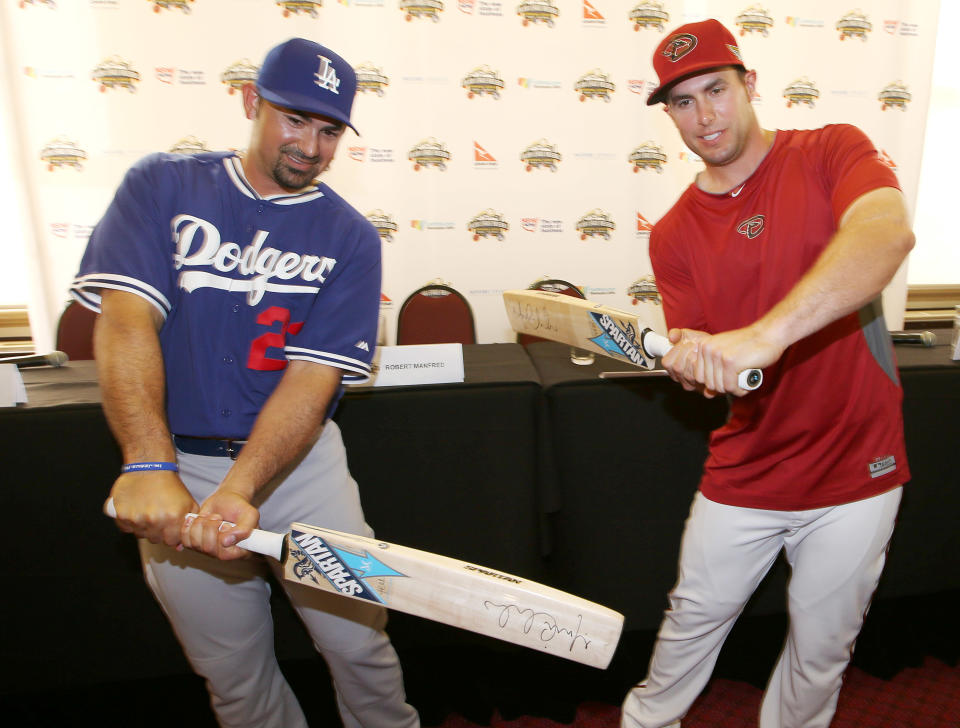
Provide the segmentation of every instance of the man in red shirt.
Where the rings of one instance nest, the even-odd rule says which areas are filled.
[[[729,421],[710,436],[710,452],[683,536],[679,572],[646,678],[626,696],[622,720],[623,728],[675,727],[708,681],[723,642],[751,595],[783,548],[793,571],[788,590],[790,630],[761,705],[760,728],[827,728],[833,716],[844,672],[881,573],[903,486],[910,479],[904,443],[899,379],[879,297],[914,244],[906,207],[895,176],[863,133],[847,124],[806,131],[763,130],[752,105],[757,73],[745,68],[733,35],[714,19],[679,27],[658,46],[653,62],[660,82],[647,104],[663,103],[685,143],[706,165],[651,233],[650,254],[674,348],[662,360],[664,368],[689,391],[732,395]],[[737,386],[738,371],[762,367],[764,386],[749,394]]]

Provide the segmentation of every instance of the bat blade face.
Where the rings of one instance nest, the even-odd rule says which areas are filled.
[[[570,296],[537,290],[504,291],[503,297],[510,325],[516,331],[567,344],[623,361],[642,368],[652,369],[656,362],[645,353],[640,341],[643,330],[650,327],[651,323],[643,321],[639,315]]]
[[[284,561],[284,576],[287,580],[354,598],[373,602],[401,611],[603,669],[609,664],[622,631],[624,616],[603,606],[547,586],[489,568],[398,545],[296,523],[287,537],[287,555]]]

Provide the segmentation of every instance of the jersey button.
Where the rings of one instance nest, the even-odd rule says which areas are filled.
[[[221,415],[225,417],[228,417],[232,415],[232,411],[229,409],[222,409],[221,411]]]
[[[223,362],[226,364],[231,364],[234,362],[234,358],[228,355],[223,357]]]

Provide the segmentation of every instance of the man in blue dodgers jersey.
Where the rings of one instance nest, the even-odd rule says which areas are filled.
[[[265,563],[234,545],[257,526],[281,532],[296,520],[369,536],[338,428],[330,418],[342,393],[342,382],[368,377],[377,333],[381,275],[380,241],[374,226],[316,177],[329,166],[349,118],[356,87],[356,73],[342,57],[315,43],[296,37],[269,50],[254,84],[243,86],[243,108],[253,125],[248,149],[241,153],[153,154],[132,166],[91,238],[70,293],[99,313],[94,344],[106,415],[126,463],[111,492],[120,529],[138,535],[145,577],[168,617],[194,670],[206,679],[216,717],[223,726],[304,726],[304,714],[277,666]],[[384,631],[384,608],[284,583],[285,590],[330,669],[346,728],[411,728],[420,724],[416,711],[407,704],[397,656]],[[187,512],[199,512],[199,518],[185,523]],[[223,520],[237,525],[219,530]]]

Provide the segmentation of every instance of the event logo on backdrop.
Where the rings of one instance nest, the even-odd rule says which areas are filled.
[[[902,111],[907,111],[907,104],[911,101],[912,96],[903,82],[899,80],[888,85],[878,93],[878,99],[881,103],[881,110],[885,111],[888,108],[898,108]]]
[[[643,169],[651,169],[659,173],[663,173],[663,166],[667,161],[667,156],[664,152],[661,146],[651,141],[647,141],[634,149],[628,156],[628,160],[633,166],[633,172],[636,173]]]
[[[153,3],[153,12],[158,13],[165,9],[178,9],[187,14],[192,13],[191,4],[195,0],[147,0]]]
[[[55,0],[21,0],[18,4],[20,8],[24,8],[30,6],[44,7],[51,10],[56,10],[56,4]]]
[[[648,2],[641,2],[631,9],[628,15],[628,19],[633,25],[634,31],[638,31],[643,28],[653,28],[661,32],[665,32],[666,26],[670,19],[669,13],[664,10],[662,3],[653,1]]]
[[[588,212],[581,217],[576,224],[576,229],[578,232],[581,240],[585,240],[589,237],[600,237],[606,240],[610,240],[613,232],[616,228],[616,226],[610,215],[602,210],[597,208]]]
[[[650,303],[656,305],[660,305],[662,301],[653,275],[647,275],[635,281],[628,286],[627,293],[631,298],[631,302],[634,306],[640,303]]]
[[[399,0],[399,9],[404,12],[405,21],[411,21],[417,18],[428,19],[436,23],[440,21],[440,13],[444,10],[442,0]]]
[[[442,143],[432,137],[423,140],[410,149],[408,153],[408,159],[413,162],[413,171],[418,171],[424,168],[434,167],[441,171],[446,171],[447,163],[451,158],[451,154]]]
[[[398,225],[389,214],[380,209],[376,209],[366,214],[367,220],[373,224],[382,240],[392,242],[394,238],[394,234],[398,232]]]
[[[505,234],[509,229],[509,225],[504,219],[502,214],[491,209],[486,209],[473,217],[467,224],[467,230],[471,232],[473,240],[476,241],[481,238],[494,237],[499,241],[505,240]]]
[[[389,78],[384,73],[382,69],[368,62],[359,65],[354,68],[357,78],[357,93],[372,93],[380,97],[384,96],[386,87],[390,84]]]
[[[543,168],[548,169],[552,172],[556,172],[562,157],[556,146],[550,143],[545,139],[541,139],[525,148],[520,155],[520,160],[525,164],[525,171],[529,172],[537,168]]]
[[[872,31],[872,24],[864,13],[855,10],[850,12],[842,17],[836,22],[835,29],[839,31],[839,38],[842,41],[848,38],[858,38],[862,41],[866,41],[868,33]]]
[[[795,105],[805,105],[812,109],[820,95],[819,91],[812,81],[806,77],[802,77],[795,80],[785,88],[782,94],[786,101],[786,106],[789,108]]]
[[[766,10],[758,5],[753,5],[746,9],[735,18],[735,25],[740,28],[740,35],[758,33],[765,37],[769,35],[769,31],[773,26],[774,20]]]
[[[608,103],[612,100],[613,93],[615,92],[615,84],[610,79],[610,75],[598,69],[593,69],[582,76],[575,82],[574,89],[579,95],[579,99],[582,103],[588,99],[598,98]]]
[[[82,162],[87,159],[88,155],[76,142],[65,136],[59,136],[44,145],[40,153],[40,159],[45,162],[49,172],[59,168],[68,167],[82,170],[83,166]]]
[[[283,17],[298,16],[302,14],[309,16],[311,18],[319,17],[318,8],[322,7],[322,0],[276,0],[275,4],[281,8]]]
[[[98,83],[100,92],[105,92],[109,89],[122,88],[132,93],[136,91],[136,86],[140,81],[140,74],[126,61],[118,56],[113,56],[99,63],[91,73],[92,80]]]
[[[559,10],[552,0],[539,0],[541,1],[524,2],[517,6],[517,14],[521,17],[523,26],[537,25],[542,24],[549,28],[553,28],[555,24],[555,20],[559,15]]]
[[[232,64],[225,70],[221,74],[221,81],[227,88],[228,94],[232,94],[241,89],[244,84],[249,83],[255,83],[259,72],[259,66],[252,64],[247,58]]]
[[[499,74],[488,66],[484,65],[475,68],[466,74],[461,81],[461,86],[467,90],[467,98],[472,99],[479,96],[488,95],[494,99],[500,99],[500,93],[505,87],[504,81]]]

